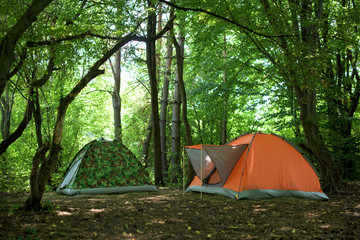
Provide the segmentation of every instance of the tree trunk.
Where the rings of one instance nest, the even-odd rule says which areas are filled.
[[[295,90],[300,108],[300,117],[305,135],[308,145],[312,152],[315,156],[318,162],[320,170],[322,186],[324,191],[328,192],[335,191],[342,185],[341,174],[340,169],[336,166],[324,141],[322,137],[317,123],[316,116],[316,95],[315,90],[303,90],[299,87],[295,85]]]
[[[177,183],[177,176],[180,170],[179,160],[180,156],[180,126],[181,122],[180,119],[181,103],[181,99],[179,81],[180,74],[178,67],[176,69],[176,77],[174,87],[173,103],[172,120],[172,132],[171,143],[172,147],[171,164],[171,177],[170,181],[173,183]]]
[[[31,88],[28,93],[28,97],[27,104],[25,111],[24,116],[17,129],[5,139],[0,143],[0,155],[4,153],[10,145],[14,142],[21,136],[23,132],[26,128],[32,117],[33,105],[34,104],[32,100],[31,101],[31,96],[34,92],[33,88]]]
[[[32,167],[30,177],[31,196],[25,201],[24,208],[26,210],[32,210],[30,209],[39,210],[41,209],[41,202],[42,196],[44,192],[44,189],[41,189],[39,185],[39,167],[42,161],[46,158],[45,155],[46,153],[49,149],[49,143],[46,144],[41,146],[40,146],[37,150],[35,155],[33,159]]]
[[[41,147],[43,146],[42,133],[42,129],[41,127],[42,123],[41,110],[40,106],[39,99],[38,89],[36,89],[35,96],[35,102],[33,106],[33,114],[35,122],[36,132],[38,146]]]
[[[227,117],[228,113],[227,110],[227,106],[229,91],[227,88],[224,93],[223,110],[222,122],[221,135],[221,144],[225,144],[227,141]],[[224,38],[223,36],[224,43],[223,58],[224,62],[223,77],[223,82],[225,86],[226,84],[226,53],[227,55],[226,48],[226,36],[224,32]]]
[[[158,89],[156,75],[156,50],[155,46],[156,26],[156,14],[150,11],[148,17],[147,31],[147,35],[148,39],[154,39],[146,42],[146,55],[147,65],[150,83],[151,101],[152,112],[153,122],[153,133],[154,161],[154,165],[155,185],[163,185],[162,166],[161,155],[160,132],[159,122],[158,99]],[[155,9],[155,5],[149,0],[147,0],[149,9]]]
[[[150,146],[152,133],[153,123],[152,124],[153,118],[151,114],[149,119],[146,136],[144,141],[142,150],[141,159],[145,164],[146,168],[148,165],[149,150]]]
[[[122,141],[121,134],[122,134],[121,119],[121,100],[120,96],[121,78],[121,49],[116,52],[115,59],[114,80],[114,88],[112,96],[113,111],[114,117],[114,134],[115,140]]]
[[[1,129],[2,139],[6,139],[9,137],[10,133],[10,121],[12,110],[13,97],[10,97],[8,88],[7,90],[6,88],[5,96],[1,97],[1,104],[0,106],[2,119],[1,117]]]
[[[184,65],[184,47],[185,41],[184,32],[183,34],[181,30],[180,32],[178,40],[178,42],[174,37],[173,40],[176,51],[177,67],[177,72],[179,81],[181,98],[182,104],[183,105],[182,110],[182,120],[184,125],[186,140],[186,145],[193,145],[193,143],[191,133],[191,129],[187,116],[187,102],[186,91],[183,77]],[[187,166],[187,181],[186,185],[189,185],[193,179],[195,175],[195,171],[190,163],[188,163]],[[179,28],[182,29],[181,27]],[[181,22],[180,25],[181,26]]]
[[[341,88],[341,91],[336,91],[332,88],[327,90],[325,96],[327,104],[327,110],[329,125],[329,133],[330,143],[333,149],[334,154],[342,168],[343,172],[343,178],[350,179],[356,178],[356,156],[359,151],[352,133],[353,117],[358,106],[360,94],[360,78],[357,69],[358,49],[354,49],[354,52],[347,50],[345,55],[345,51],[340,51],[336,56],[336,61],[330,62],[329,60],[327,72],[328,84]]]
[[[11,97],[10,97],[8,88],[6,88],[6,91],[5,96],[1,97],[1,104],[0,106],[2,119],[1,117],[1,129],[2,139],[6,139],[9,137],[10,133],[10,121],[12,112],[12,108],[14,92],[13,93]],[[6,154],[2,154],[0,158],[0,169],[2,176],[5,181],[8,179],[9,175],[9,171],[7,158]],[[0,186],[0,188],[6,189],[7,187],[6,183],[4,182],[5,186]]]
[[[167,46],[167,53],[165,71],[163,86],[162,93],[162,98],[160,116],[160,129],[161,145],[162,171],[164,175],[165,179],[167,177],[168,167],[167,157],[166,150],[166,134],[167,112],[168,103],[169,87],[169,81],[171,77],[172,54],[173,49],[172,48],[172,41],[168,39]],[[171,36],[171,32],[168,37],[170,38]]]

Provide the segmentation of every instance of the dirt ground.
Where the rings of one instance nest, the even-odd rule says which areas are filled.
[[[182,191],[177,189],[163,189],[155,193],[131,193],[115,195],[80,195],[71,197],[58,195],[54,193],[46,193],[44,197],[45,204],[53,206],[50,210],[38,212],[23,212],[18,209],[26,198],[27,194],[9,194],[1,193],[0,212],[0,239],[360,239],[360,183],[350,183],[348,191],[352,193],[330,195],[330,201],[317,201],[291,198],[259,200],[235,200],[220,196],[205,194],[201,197],[199,193],[188,193],[183,196]]]

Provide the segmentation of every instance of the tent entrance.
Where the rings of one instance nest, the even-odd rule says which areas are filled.
[[[194,148],[188,147],[186,150],[198,178],[203,180],[203,185],[213,185],[220,186],[224,185],[233,168],[241,156],[244,152],[248,145],[247,143],[242,145],[221,145],[217,146],[211,145],[202,145],[202,149],[198,147]]]

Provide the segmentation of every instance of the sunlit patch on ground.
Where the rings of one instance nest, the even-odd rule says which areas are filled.
[[[254,205],[251,207],[255,208],[253,210],[254,213],[259,213],[263,212],[268,211],[268,209],[264,208],[263,209],[261,205]]]
[[[56,213],[58,216],[69,216],[73,214],[70,212],[57,210]]]
[[[325,225],[320,225],[320,228],[326,229],[332,227],[328,224],[323,224]]]
[[[321,215],[320,214],[313,212],[307,212],[309,213],[305,213],[305,215],[307,219],[312,219],[317,218]]]
[[[106,209],[90,209],[89,211],[92,213],[100,213],[106,211]]]

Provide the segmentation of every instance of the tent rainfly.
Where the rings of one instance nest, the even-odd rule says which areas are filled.
[[[197,174],[185,192],[193,191],[218,194],[237,199],[253,199],[287,197],[294,197],[321,200],[328,200],[327,195],[322,190],[320,185],[317,171],[311,163],[298,151],[293,146],[277,135],[271,134],[256,133],[242,135],[226,145],[200,145],[186,146],[185,148],[194,169]]]
[[[118,141],[105,140],[101,138],[92,141],[83,147],[77,154],[69,166],[64,178],[56,192],[65,195],[88,194],[98,194],[119,193],[139,191],[158,191],[156,187],[149,184],[150,178],[146,171],[130,150],[127,149],[123,144]]]

